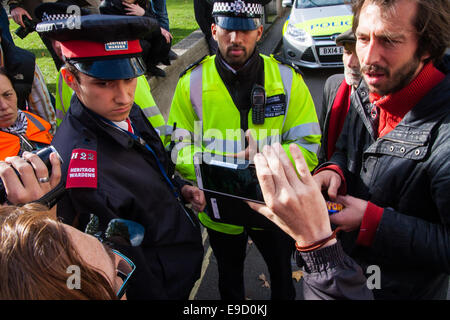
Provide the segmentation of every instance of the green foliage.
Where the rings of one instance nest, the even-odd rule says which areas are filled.
[[[15,35],[14,31],[18,28],[18,25],[10,18],[10,29],[15,45],[28,50],[36,56],[38,65],[42,72],[47,83],[48,88],[51,93],[55,95],[57,77],[58,73],[52,58],[39,36],[35,31],[23,39],[21,39]],[[173,36],[173,44],[175,44],[187,36],[194,31],[199,28],[195,18],[193,6],[193,0],[167,0],[166,4],[169,16],[170,30]]]

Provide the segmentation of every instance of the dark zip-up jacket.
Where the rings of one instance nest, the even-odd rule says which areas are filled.
[[[362,84],[352,96],[350,109],[334,155],[329,162],[322,165],[336,164],[344,171],[348,194],[368,201],[385,208],[371,247],[356,246],[355,241],[358,232],[346,233],[341,232],[341,239],[345,248],[364,268],[370,265],[378,265],[381,271],[381,289],[374,291],[375,298],[388,299],[445,299],[449,282],[450,266],[450,86],[449,57],[439,68],[447,77],[437,85],[416,105],[409,111],[398,125],[390,133],[378,138],[368,115],[370,104],[366,85]]]
[[[155,158],[142,144],[132,139],[129,135],[99,119],[95,114],[82,105],[75,95],[71,102],[71,106],[56,134],[52,143],[63,158],[62,176],[66,178],[74,149],[85,149],[97,152],[97,188],[68,188],[66,195],[58,204],[58,215],[66,223],[71,224],[84,231],[92,213],[99,217],[100,230],[105,230],[110,219],[119,218],[132,220],[145,227],[145,236],[140,247],[118,248],[136,264],[136,271],[132,278],[127,294],[128,299],[187,299],[194,284],[200,275],[203,253],[200,230],[195,216],[189,216],[182,208],[157,165]],[[173,166],[158,135],[137,105],[133,105],[129,117],[140,136],[154,151],[169,177],[173,174]]]
[[[359,265],[343,251],[341,244],[338,241],[336,244],[309,252],[296,252],[296,261],[298,266],[302,268],[303,272],[303,294],[305,300],[373,300],[373,293],[368,289],[367,280],[363,271]]]

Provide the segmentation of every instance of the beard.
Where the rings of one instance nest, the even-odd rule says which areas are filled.
[[[359,69],[357,68],[352,68],[345,66],[344,67],[344,74],[346,83],[350,86],[354,86],[355,87],[358,85],[361,78],[361,74]]]
[[[376,64],[370,65],[361,64],[361,72],[365,78],[365,73],[368,72],[378,73],[379,72],[383,73],[386,78],[384,82],[376,85],[370,85],[366,79],[366,82],[369,87],[369,91],[376,93],[382,96],[399,91],[410,83],[415,75],[420,65],[421,61],[415,55],[411,60],[407,62],[396,70],[390,71],[389,69]]]
[[[225,59],[230,66],[237,70],[238,69],[243,66],[248,59],[249,56],[245,47],[243,46],[236,45],[232,45],[228,47],[227,48],[225,58]],[[237,57],[232,55],[230,51],[237,49],[242,50],[243,54],[241,56]]]

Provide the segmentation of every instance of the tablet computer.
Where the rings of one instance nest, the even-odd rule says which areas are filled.
[[[257,202],[264,204],[264,198],[257,178],[255,166],[247,160],[228,157],[221,155],[206,153],[196,153],[194,157],[194,165],[197,179],[198,187],[202,190],[230,197]]]

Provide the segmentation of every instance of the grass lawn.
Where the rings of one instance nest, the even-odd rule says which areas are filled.
[[[10,18],[10,29],[15,45],[30,51],[36,56],[38,65],[43,73],[46,80],[49,91],[53,94],[55,94],[57,75],[57,71],[52,58],[45,46],[36,32],[33,32],[23,39],[21,39],[15,35],[14,30],[18,29],[18,25]],[[199,28],[194,15],[193,0],[167,0],[166,3],[169,17],[170,29],[174,39],[173,44],[178,42],[194,31]]]
[[[20,39],[14,32],[19,26],[10,18],[10,31],[14,41],[15,45],[31,52],[36,56],[37,63],[43,74],[47,84],[48,89],[53,95],[55,92],[57,75],[57,71],[55,65],[51,56],[47,49],[36,32],[31,33],[23,39]]]
[[[193,0],[166,0],[167,11],[168,10],[170,30],[174,38],[173,43],[174,44],[178,42],[187,36],[194,31],[199,28],[199,27],[195,19],[193,4]]]

